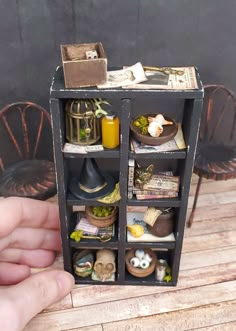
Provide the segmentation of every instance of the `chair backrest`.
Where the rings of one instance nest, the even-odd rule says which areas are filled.
[[[236,99],[234,95],[230,90],[225,87],[221,85],[204,85],[204,93],[203,110],[201,120],[200,130],[199,137],[199,142],[210,144],[236,145]]]
[[[31,102],[20,102],[16,103],[13,103],[6,106],[0,110],[0,171],[20,160],[35,159],[42,159],[53,160],[52,136],[51,119],[49,113],[43,107]]]

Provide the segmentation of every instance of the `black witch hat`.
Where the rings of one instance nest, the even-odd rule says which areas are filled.
[[[109,194],[114,190],[115,186],[115,181],[113,177],[109,175],[102,173],[99,168],[94,158],[85,158],[81,171],[79,179],[75,178],[72,178],[69,188],[72,194],[79,199],[83,199],[94,200],[98,198],[101,198]]]

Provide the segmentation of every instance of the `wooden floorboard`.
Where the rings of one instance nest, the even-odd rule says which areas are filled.
[[[206,327],[210,327],[214,326],[218,324],[217,326],[228,325],[233,325],[230,323],[235,323],[236,300],[213,305],[202,306],[186,310],[182,310],[150,316],[151,317],[144,317],[128,320],[130,321],[122,321],[114,323],[108,323],[103,325],[104,331],[125,331],[130,330],[135,331],[139,331],[143,330],[148,331],[162,330],[171,331],[197,330],[202,329],[206,330]],[[231,331],[235,330],[232,327]]]
[[[65,331],[103,331],[103,329],[102,325],[96,325],[87,327],[79,328],[75,328],[68,330],[68,329]],[[64,331],[63,329],[62,331]]]
[[[76,285],[66,298],[50,307],[33,319],[24,330],[27,331],[150,331],[159,331],[163,330],[174,331],[190,330],[223,331],[236,331],[236,180],[221,182],[203,180],[194,222],[191,229],[186,228],[183,245],[183,252],[181,258],[179,280],[176,287],[103,286]],[[197,177],[193,175],[187,215],[190,213],[197,181]],[[62,257],[58,255],[54,266],[62,268]]]
[[[236,246],[236,230],[227,231],[229,230],[223,232],[211,233],[203,234],[196,236],[187,237],[184,239],[183,248],[183,252],[190,252],[204,250],[215,249],[217,243],[218,250],[220,248],[225,248],[233,246]]]

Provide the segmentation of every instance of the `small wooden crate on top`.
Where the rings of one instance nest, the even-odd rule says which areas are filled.
[[[61,45],[61,54],[63,66],[65,85],[66,88],[75,88],[93,86],[99,85],[105,83],[107,79],[107,59],[102,45],[99,41],[99,43],[79,44],[75,44]],[[87,59],[85,53],[89,51],[96,51],[98,55],[98,58]]]

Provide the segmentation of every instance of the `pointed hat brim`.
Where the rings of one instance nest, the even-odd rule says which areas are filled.
[[[95,200],[99,198],[101,198],[111,193],[112,193],[115,188],[115,181],[113,177],[109,175],[105,174],[103,174],[105,181],[104,186],[100,189],[99,189],[95,192],[90,192],[85,188],[83,189],[80,184],[77,178],[73,177],[70,182],[69,187],[70,192],[78,199]]]

